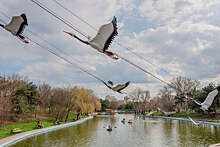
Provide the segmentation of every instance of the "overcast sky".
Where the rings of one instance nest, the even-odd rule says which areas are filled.
[[[194,80],[199,80],[204,83],[213,82],[220,83],[220,0],[117,0],[57,0],[97,29],[102,25],[108,23],[112,20],[113,16],[117,17],[119,29],[119,35],[114,39],[143,57],[157,66],[152,66],[145,61],[135,56],[120,46],[113,42],[110,49],[133,62],[156,74],[167,81],[176,76],[185,76]],[[141,88],[144,90],[150,90],[152,96],[155,96],[159,89],[165,86],[142,71],[130,65],[122,60],[115,61],[88,46],[84,45],[75,39],[63,33],[63,30],[79,34],[46,12],[29,0],[0,0],[0,10],[11,17],[23,13],[27,15],[29,25],[28,29],[36,33],[58,48],[51,48],[78,65],[106,81],[111,80],[116,84],[131,81],[132,84],[124,91],[128,93],[137,88]],[[45,82],[55,87],[72,86],[78,86],[91,89],[100,97],[111,95],[115,96],[119,99],[123,99],[124,95],[120,95],[113,92],[104,86],[101,82],[82,72],[77,68],[72,66],[51,54],[33,43],[25,44],[1,28],[0,33],[0,76],[18,73],[23,76],[28,76],[30,80],[38,84]],[[52,0],[39,0],[45,5],[70,22],[81,31],[92,37],[96,36],[96,31],[60,7]],[[0,13],[0,21],[9,22],[9,18]],[[43,44],[39,39],[25,32],[26,35]]]

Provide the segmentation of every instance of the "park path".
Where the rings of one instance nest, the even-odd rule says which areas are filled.
[[[10,140],[23,136],[27,134],[34,133],[40,130],[38,129],[39,130],[34,130],[26,132],[21,133],[11,136],[1,139],[0,140],[0,147],[1,147],[1,144],[3,144],[10,141]]]

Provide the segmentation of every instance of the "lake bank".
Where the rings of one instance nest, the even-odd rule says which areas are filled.
[[[84,118],[77,121],[64,124],[53,126],[41,129],[34,130],[30,131],[17,134],[0,140],[0,147],[8,146],[20,141],[31,137],[34,136],[49,132],[57,130],[68,127],[76,125],[84,122],[88,120],[93,118],[91,115],[90,117]]]

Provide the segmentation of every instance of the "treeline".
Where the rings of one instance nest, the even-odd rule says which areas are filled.
[[[78,119],[81,114],[86,115],[90,114],[101,109],[101,104],[99,100],[95,94],[90,90],[76,87],[72,88],[53,88],[47,84],[36,85],[29,81],[24,77],[17,75],[11,75],[13,76],[0,77],[0,125],[6,124],[9,122],[16,121],[20,119],[26,118],[32,115],[35,120],[39,120],[43,113],[47,118],[48,116],[54,121],[65,121],[65,122],[69,119],[70,115],[76,115]]]
[[[116,106],[118,107],[116,109],[131,111],[135,111],[133,112],[138,113],[145,114],[151,111],[159,111],[157,110],[170,111],[181,112],[192,111],[200,113],[204,112],[200,110],[199,106],[195,104],[192,100],[188,99],[188,103],[189,105],[187,107],[187,102],[186,95],[191,97],[198,101],[203,102],[206,98],[209,92],[210,92],[215,89],[218,85],[213,83],[210,83],[209,85],[202,87],[201,83],[199,81],[190,79],[185,77],[177,77],[172,79],[170,86],[166,86],[159,90],[159,91],[156,96],[152,97],[151,98],[150,91],[148,90],[142,90],[141,88],[137,88],[126,96],[125,95],[123,103],[112,98],[111,99],[107,99],[104,101],[102,101],[102,105],[103,105],[107,108],[114,108]],[[220,95],[219,93],[212,105],[209,109],[209,112],[215,112],[216,114],[216,109],[220,107]],[[114,107],[112,107],[110,104],[114,102]]]

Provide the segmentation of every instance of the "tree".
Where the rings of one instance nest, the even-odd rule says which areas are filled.
[[[180,77],[176,77],[172,79],[171,83],[172,87],[169,88],[171,88],[175,87],[175,89],[173,89],[176,94],[176,95],[189,94],[193,94],[200,85],[200,82],[196,80],[192,80],[188,78],[179,76]]]
[[[169,88],[171,88],[175,87],[176,88],[172,90],[176,93],[175,100],[175,102],[178,109],[179,112],[180,110],[181,109],[185,108],[186,111],[186,97],[184,96],[189,95],[193,95],[196,91],[199,86],[200,86],[200,82],[196,80],[192,80],[188,78],[179,76],[180,77],[175,77],[171,82],[172,87]]]
[[[89,114],[93,114],[91,113],[95,112],[96,106],[98,107],[96,108],[100,107],[100,104],[98,104],[97,98],[93,93],[91,90],[87,90],[83,88],[79,89],[81,88],[75,88],[74,97],[75,95],[74,104],[74,109],[76,113],[77,111],[77,120],[80,114],[82,114],[88,115]]]
[[[48,84],[42,84],[41,86],[40,84],[38,88],[39,94],[40,107],[44,109],[46,111],[50,110],[49,111],[50,113],[51,109],[50,103],[52,96],[51,97],[52,89]]]
[[[160,96],[160,108],[167,111],[173,111],[174,109],[174,96],[172,96],[172,90],[168,87],[166,86],[162,89],[161,89],[158,95],[159,98]]]
[[[102,106],[100,100],[96,99],[95,105],[95,109],[96,111],[100,111]]]
[[[33,112],[35,110],[35,106],[37,105],[39,101],[38,100],[38,95],[37,86],[35,85],[31,82],[29,83],[24,87],[16,90],[15,94],[15,98],[13,100],[13,107],[17,114],[24,114],[26,112]]]
[[[104,100],[100,99],[101,105],[101,111],[105,111],[108,107],[109,108],[110,103],[109,100],[105,99],[107,100]]]

